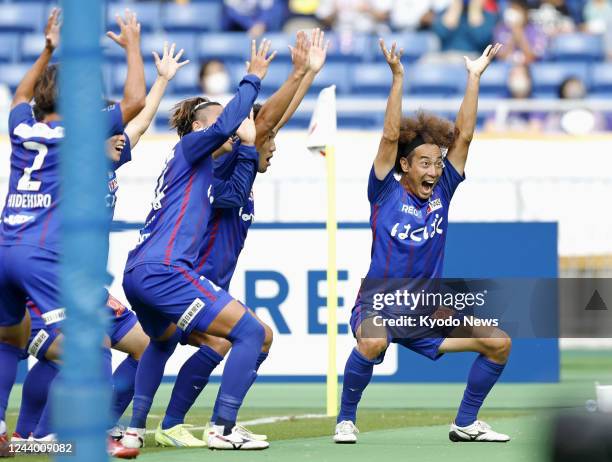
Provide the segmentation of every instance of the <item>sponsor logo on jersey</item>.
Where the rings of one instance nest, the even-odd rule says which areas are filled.
[[[41,348],[49,338],[51,336],[44,330],[42,328],[30,343],[27,350],[30,355],[36,357],[38,353]]]
[[[421,210],[412,205],[406,204],[402,204],[402,207],[401,211],[408,214],[412,215],[416,217],[421,218],[422,216]]]
[[[116,317],[120,317],[126,310],[127,309],[121,302],[111,295],[109,294],[107,301],[107,305],[114,313]]]
[[[205,307],[205,303],[200,299],[196,298],[178,320],[177,325],[181,330],[185,330],[198,313]]]
[[[432,239],[438,235],[442,235],[444,230],[440,226],[445,218],[436,214],[432,223],[418,228],[412,229],[412,225],[409,223],[405,224],[400,227],[400,223],[396,223],[392,228],[390,233],[391,237],[396,237],[400,240],[404,240],[408,239],[414,242],[420,242]]]
[[[241,207],[238,213],[241,219],[245,222],[253,222],[255,218],[255,215],[252,213],[243,213],[243,207]]]
[[[65,320],[66,316],[65,309],[63,308],[60,308],[43,313],[41,317],[45,322],[48,325],[56,323]]]
[[[4,218],[3,222],[10,226],[18,226],[26,223],[35,220],[35,216],[31,215],[21,214],[17,215],[9,215],[8,217]]]
[[[434,211],[441,209],[443,206],[440,198],[436,198],[435,200],[429,202],[426,213],[429,214]]]

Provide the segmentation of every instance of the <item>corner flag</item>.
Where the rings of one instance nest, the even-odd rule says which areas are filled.
[[[338,405],[338,378],[336,360],[337,352],[336,343],[338,330],[337,325],[337,277],[336,244],[337,223],[336,214],[336,184],[335,161],[335,144],[337,125],[335,87],[333,85],[322,90],[319,94],[309,128],[307,147],[312,153],[319,153],[326,157],[327,173],[327,223],[326,227],[328,240],[327,287],[327,328],[328,350],[327,387],[327,415],[331,417],[337,415]]]

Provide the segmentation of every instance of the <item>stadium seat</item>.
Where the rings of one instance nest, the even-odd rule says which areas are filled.
[[[237,62],[244,63],[248,58],[250,54],[250,40],[246,34],[238,32],[239,33],[221,33],[205,34],[201,36],[196,45],[197,50],[197,54],[200,59],[218,59],[229,62]]]
[[[350,72],[351,80],[351,86],[353,94],[358,97],[365,96],[374,95],[382,97],[386,97],[389,93],[392,79],[389,67],[386,63],[373,63],[369,64],[360,64],[353,66]]]
[[[114,3],[107,6],[106,17],[106,24],[107,30],[119,31],[119,27],[116,22],[116,14],[123,16],[126,9],[129,9],[136,12],[138,21],[139,21],[143,32],[155,30],[160,27],[161,10],[160,1],[155,2],[121,3]]]
[[[429,64],[425,65],[417,65],[408,68],[408,84],[404,86],[406,92],[424,97],[447,97],[458,96],[463,93],[466,80],[466,73],[464,65],[453,65],[447,64],[433,65]]]
[[[195,32],[206,31],[218,31],[221,20],[221,2],[216,3],[178,4],[167,4],[162,7],[162,25],[165,30],[178,32],[183,31]]]
[[[198,80],[199,66],[195,63],[190,63],[179,70],[174,78],[172,82],[174,84],[172,89],[174,93],[185,95],[193,96],[201,93]]]
[[[572,62],[581,61],[590,62],[603,60],[605,55],[603,40],[602,36],[582,33],[572,33],[560,35],[553,39],[549,53],[549,58],[555,61]]]
[[[327,56],[327,63],[333,63],[360,62],[370,59],[370,37],[362,34],[339,34],[326,32],[325,41],[329,40],[330,44]]]
[[[612,63],[600,63],[592,66],[591,71],[591,95],[604,95],[608,97],[612,95]]]
[[[294,46],[295,42],[295,36],[290,34],[280,33],[266,33],[264,37],[271,41],[271,50],[277,51],[277,54],[275,58],[275,62],[291,62],[291,53],[289,49],[289,45]]]
[[[484,97],[503,97],[508,94],[507,85],[507,80],[510,68],[509,64],[505,62],[500,62],[498,61],[493,63],[488,67],[481,80],[480,94]]]
[[[43,4],[31,3],[24,4],[2,4],[0,18],[0,31],[9,31],[30,32],[42,30],[44,25],[45,6]]]
[[[556,95],[562,82],[568,78],[573,77],[577,77],[581,79],[589,86],[589,78],[588,67],[586,64],[574,63],[534,63],[531,67],[534,94],[537,96],[548,95],[552,97]]]
[[[10,62],[14,61],[18,59],[18,46],[19,40],[18,36],[12,33],[4,33],[0,35],[0,61],[5,62]],[[39,51],[39,54],[42,49],[42,47]]]
[[[350,71],[353,67],[345,63],[327,63],[317,76],[312,85],[310,90],[311,94],[317,93],[322,89],[331,85],[335,85],[338,94],[346,94],[350,92],[351,88],[350,75]]]
[[[14,91],[26,73],[30,68],[30,66],[25,64],[3,64],[0,69],[0,82],[8,85],[11,89],[11,91]]]
[[[144,61],[153,61],[152,51],[157,51],[161,55],[163,48],[164,40],[170,44],[174,42],[177,46],[177,50],[181,48],[185,50],[182,60],[189,59],[193,62],[198,59],[195,55],[195,39],[193,34],[185,33],[181,34],[177,33],[168,34],[158,33],[152,34],[143,34],[141,38],[141,48]],[[111,39],[103,39],[105,55],[110,61],[125,61],[125,53],[123,49],[115,44]]]
[[[22,36],[21,45],[21,59],[25,61],[32,61],[36,60],[45,46],[45,39],[43,35],[39,33],[30,33]]]
[[[416,61],[424,55],[431,52],[439,51],[440,47],[439,39],[432,33],[428,32],[406,32],[383,35],[382,37],[389,49],[395,41],[399,47],[404,49],[403,55],[405,59],[412,61]],[[377,61],[384,61],[384,57],[380,50],[379,42],[377,37],[373,37],[370,46],[370,51]]]
[[[123,93],[123,91],[127,75],[127,65],[122,64],[118,65],[114,65],[111,70],[111,91],[113,95],[119,95]],[[157,76],[157,71],[154,64],[145,64],[145,79],[148,90],[154,82]],[[170,81],[170,85],[174,84]]]
[[[276,91],[286,80],[291,69],[291,65],[286,63],[280,63],[272,62],[265,78],[262,83],[261,90],[261,97],[266,98]],[[235,63],[228,66],[229,71],[232,79],[232,87],[231,92],[233,93],[244,75],[246,74],[246,68],[244,64],[239,64]]]

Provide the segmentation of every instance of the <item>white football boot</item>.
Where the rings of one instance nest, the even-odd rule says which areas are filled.
[[[335,433],[333,439],[335,443],[342,444],[353,444],[357,442],[357,434],[359,431],[353,422],[348,420],[340,421],[336,426]]]
[[[233,429],[231,433],[227,435],[223,435],[223,431],[222,427],[216,425],[211,427],[207,435],[207,445],[209,449],[234,450],[261,450],[269,447],[269,443],[266,441],[256,440],[246,436],[244,432],[240,431],[236,425]]]
[[[120,443],[126,448],[137,449],[144,448],[145,444],[145,438],[146,428],[138,428],[128,427],[124,433]]]
[[[460,427],[453,423],[451,424],[449,434],[449,439],[454,442],[506,442],[510,441],[510,436],[500,433],[494,431],[489,424],[479,420],[477,420],[469,426]]]

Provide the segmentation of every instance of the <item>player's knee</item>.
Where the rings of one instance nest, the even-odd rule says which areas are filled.
[[[261,349],[265,338],[265,332],[264,328],[258,320],[247,311],[240,320],[236,324],[228,336],[228,340],[235,344],[239,342],[247,344],[256,348]]]
[[[363,338],[358,341],[358,350],[362,355],[371,360],[377,359],[382,354],[387,350],[388,344],[387,340],[382,338]]]
[[[139,337],[134,343],[130,356],[137,361],[140,360],[144,352],[149,344],[149,339],[145,334],[143,337]]]
[[[232,345],[229,341],[223,338],[218,337],[209,335],[206,335],[201,344],[202,345],[206,345],[220,355],[224,357],[229,351]]]
[[[493,361],[504,365],[507,361],[511,350],[512,341],[508,336],[505,335],[500,337],[494,338],[481,339],[483,347],[483,354]]]

